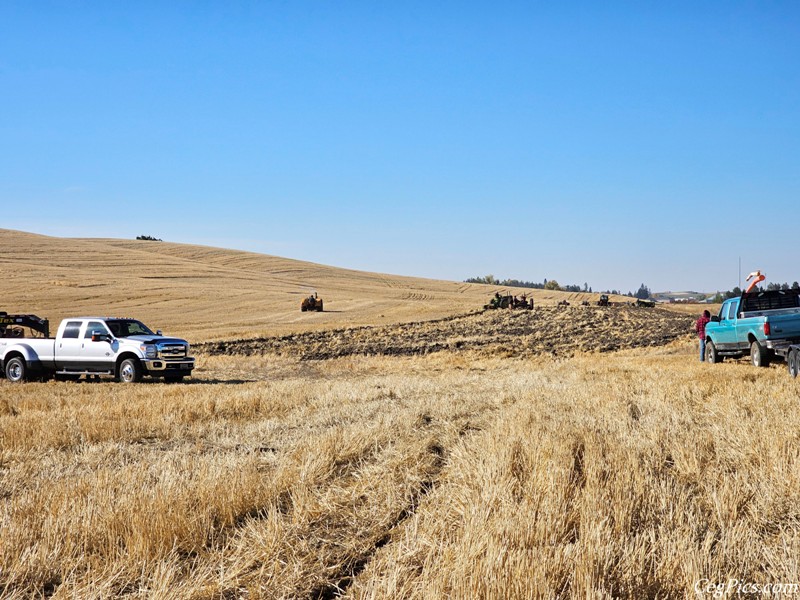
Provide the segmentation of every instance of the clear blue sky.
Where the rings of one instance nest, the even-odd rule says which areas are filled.
[[[796,2],[292,2],[0,2],[0,227],[64,236],[131,238],[143,233],[174,241],[244,249],[365,270],[458,280],[482,274],[633,290],[645,282],[652,290],[727,289],[737,284],[738,255],[745,273],[760,267],[772,282],[800,280],[796,251],[800,190],[800,4]]]

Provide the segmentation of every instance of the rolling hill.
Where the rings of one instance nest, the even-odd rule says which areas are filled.
[[[33,313],[50,319],[54,324],[66,316],[91,315],[133,316],[156,328],[197,341],[265,336],[361,325],[381,325],[441,318],[478,310],[496,290],[532,295],[538,304],[551,305],[563,299],[575,302],[596,300],[597,295],[508,288],[363,272],[255,253],[184,244],[132,240],[58,238],[0,228],[0,276],[4,284],[0,309],[12,313]],[[300,313],[300,299],[315,291],[326,302],[324,313]]]

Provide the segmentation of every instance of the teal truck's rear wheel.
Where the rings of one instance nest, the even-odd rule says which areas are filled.
[[[767,350],[761,346],[757,340],[753,340],[751,344],[750,353],[752,365],[758,367],[767,367],[769,364],[769,355]]]

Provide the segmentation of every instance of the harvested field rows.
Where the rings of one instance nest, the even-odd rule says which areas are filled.
[[[480,350],[512,356],[547,354],[570,356],[579,351],[608,352],[625,348],[661,346],[688,334],[694,321],[692,317],[661,309],[645,309],[623,305],[610,307],[540,307],[532,311],[498,310],[438,320],[381,327],[365,327],[306,333],[277,337],[203,343],[198,349],[213,355],[243,355],[248,356],[273,353],[305,359],[327,359],[355,355],[422,355],[445,350],[457,351]]]
[[[692,344],[680,342],[665,349],[639,349],[593,357],[512,359],[446,352],[420,357],[355,357],[302,363],[278,357],[206,357],[196,382],[175,387],[156,383],[129,386],[99,383],[0,384],[0,594],[5,598],[55,597],[192,598],[413,598],[688,597],[697,580],[726,581],[732,577],[757,583],[797,581],[800,543],[799,391],[780,366],[758,370],[742,362],[709,366],[696,361]]]

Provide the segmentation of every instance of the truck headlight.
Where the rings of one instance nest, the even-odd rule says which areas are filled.
[[[157,349],[155,345],[142,344],[140,348],[144,354],[145,358],[152,359],[157,357]]]

